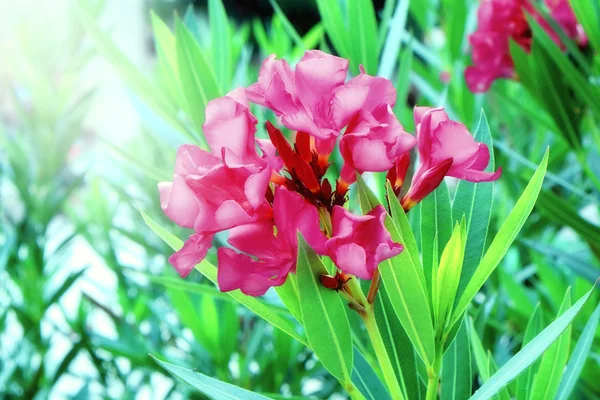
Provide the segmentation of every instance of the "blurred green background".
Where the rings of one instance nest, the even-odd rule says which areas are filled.
[[[349,44],[358,27],[349,18],[337,37],[325,10],[312,1],[279,0],[283,16],[274,12],[270,0],[224,1],[223,11],[205,1],[82,0],[0,1],[0,398],[203,398],[187,386],[174,380],[147,355],[153,355],[274,397],[344,398],[343,391],[304,346],[260,319],[195,274],[182,281],[165,261],[172,251],[146,227],[139,209],[182,238],[188,233],[178,229],[161,214],[156,182],[170,179],[177,145],[202,142],[200,132],[205,104],[184,81],[191,72],[175,60],[175,42],[184,39],[214,67],[215,83],[210,99],[255,81],[260,63],[269,53],[296,62],[306,48],[318,48],[350,58],[353,74],[361,62],[369,73],[385,76],[396,84],[399,100],[394,110],[407,130],[413,132],[412,107],[416,105],[445,106],[451,116],[473,129],[483,107],[487,115],[495,142],[496,165],[502,165],[505,173],[496,186],[491,229],[504,219],[547,147],[551,145],[551,161],[544,191],[522,234],[471,310],[479,337],[499,366],[521,347],[527,321],[539,302],[545,324],[553,320],[568,285],[573,287],[573,298],[579,298],[600,275],[600,140],[597,107],[598,48],[593,48],[576,70],[590,69],[588,98],[556,77],[564,75],[561,62],[549,63],[550,81],[568,94],[551,104],[526,82],[501,81],[486,95],[472,95],[464,83],[463,72],[469,61],[467,35],[475,29],[476,0],[427,0],[410,3],[405,21],[396,0],[373,2],[378,25],[370,55],[361,60]],[[575,398],[600,397],[600,336],[598,332]],[[575,342],[598,299],[598,292],[575,322],[572,335]],[[555,115],[566,107],[570,110],[567,120],[557,120]],[[278,303],[277,297],[267,293],[266,301]],[[217,26],[223,15],[231,20]],[[222,50],[228,57],[218,61]]]

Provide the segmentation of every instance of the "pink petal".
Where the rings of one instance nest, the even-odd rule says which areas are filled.
[[[318,212],[315,206],[307,202],[300,194],[290,191],[284,187],[280,186],[276,188],[273,210],[275,222],[279,238],[285,237],[291,248],[297,248],[297,232],[300,231],[307,242],[318,254],[324,254],[327,238],[320,229],[320,224]]]
[[[251,175],[247,179],[244,185],[244,192],[249,203],[253,208],[257,208],[265,202],[265,194],[268,187],[271,174],[271,168],[265,167],[261,172]]]
[[[227,200],[217,209],[215,216],[215,220],[218,230],[226,230],[234,227],[253,222],[255,218],[249,215],[247,211],[242,208],[240,204],[233,200]]]
[[[228,242],[240,251],[250,254],[264,260],[281,260],[281,254],[291,255],[291,249],[286,247],[284,243],[273,235],[275,231],[273,222],[265,220],[233,228],[230,232]]]
[[[371,140],[366,137],[360,137],[349,135],[343,137],[340,144],[340,148],[345,161],[361,173],[366,171],[377,172],[381,172],[389,170],[393,165],[392,160],[388,159],[386,146],[383,142],[376,140]]]
[[[371,76],[364,73],[362,73],[357,76],[349,81],[348,81],[346,85],[352,85],[368,88],[368,96],[364,102],[363,111],[371,112],[380,105],[387,105],[394,107],[396,100],[396,91],[391,81],[385,78]]]
[[[292,266],[290,261],[280,263],[279,265],[257,261],[246,255],[235,252],[235,250],[227,248],[219,248],[218,253],[218,263],[217,278],[220,290],[224,292],[240,289],[245,295],[258,296],[264,295],[269,288],[274,286],[278,286],[284,283]]]
[[[304,111],[300,111],[293,114],[288,114],[281,116],[281,123],[291,130],[302,131],[308,133],[317,139],[330,140],[339,134],[331,129],[322,129],[317,125],[312,117]]]
[[[203,173],[211,169],[215,166],[220,164],[220,160],[212,154],[193,145],[181,145],[178,149],[177,153],[174,174],[185,175]]]
[[[254,135],[256,131],[255,125],[257,121],[250,113],[248,109],[241,104],[228,97],[222,97],[211,101],[207,106],[206,111],[206,121],[203,126],[204,134],[214,155],[221,155],[224,147],[232,151],[241,163],[252,163],[257,161],[257,156],[254,144]]]
[[[354,86],[347,84],[336,89],[331,108],[331,117],[333,120],[335,125],[338,129],[342,129],[357,112],[362,109],[369,94],[368,87]]]
[[[265,106],[274,111],[277,116],[284,114],[293,113],[298,111],[298,107],[291,93],[287,91],[285,84],[279,74],[275,74],[265,92]]]
[[[304,107],[312,113],[317,119],[324,120],[328,119],[329,103],[333,99],[335,89],[343,84],[346,78],[348,66],[348,60],[330,55],[317,50],[307,51],[301,61],[297,64],[295,74],[295,80],[298,96]]]
[[[192,234],[184,244],[182,248],[169,257],[169,263],[173,265],[181,277],[185,277],[194,269],[195,265],[199,264],[205,257],[212,244],[213,234]]]
[[[475,141],[472,136],[464,125],[455,121],[448,120],[440,123],[433,133],[433,139],[431,149],[431,156],[432,163],[436,164],[448,158],[453,158],[453,165],[451,170],[459,169],[472,164],[479,151],[479,145]]]
[[[198,200],[193,192],[186,183],[184,178],[178,175],[174,175],[173,182],[165,182],[159,183],[158,187],[160,195],[161,207],[164,213],[173,221],[178,225],[185,228],[192,228],[199,212]]]
[[[453,176],[459,179],[463,179],[472,182],[487,182],[494,181],[500,178],[502,171],[501,167],[495,172],[486,172],[475,170],[467,169],[459,171],[451,176]]]
[[[353,243],[348,243],[337,246],[335,240],[331,241],[328,241],[328,249],[332,259],[338,268],[347,274],[353,275],[361,279],[369,280],[372,279],[373,270],[369,271],[367,268],[367,259],[365,250],[357,244]]]

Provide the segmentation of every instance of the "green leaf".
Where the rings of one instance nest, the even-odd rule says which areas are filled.
[[[280,312],[275,308],[253,297],[245,295],[239,290],[226,292],[236,300],[258,316],[302,343],[308,346],[307,338],[296,331],[295,324],[290,320],[282,316]],[[182,248],[184,242],[156,223],[142,211],[139,210],[146,223],[153,231],[157,235],[174,250],[178,250]],[[212,282],[217,285],[217,268],[204,259],[200,264],[196,265],[196,269]]]
[[[571,7],[577,18],[577,20],[582,26],[585,33],[596,52],[600,51],[600,6],[597,0],[570,0],[569,2]]]
[[[569,324],[558,338],[546,351],[543,356],[538,370],[534,378],[530,396],[530,400],[542,400],[554,398],[560,382],[563,370],[568,359],[570,346],[571,329]],[[558,315],[563,314],[571,305],[570,287],[566,293],[564,300],[559,310]]]
[[[371,366],[357,348],[354,346],[354,364],[352,372],[352,381],[360,392],[365,396],[366,400],[380,400],[391,399],[391,398],[384,384],[379,378]]]
[[[464,259],[457,296],[457,300],[461,296],[480,262],[484,252],[492,208],[494,182],[476,183],[460,180],[457,187],[452,207],[452,214],[455,221],[459,220],[465,215],[467,226],[467,238]],[[494,155],[492,139],[486,116],[482,109],[479,122],[474,135],[476,141],[486,144],[490,152],[490,161],[486,171],[490,172],[495,169]]]
[[[294,274],[289,274],[287,279],[285,283],[275,289],[283,303],[298,322],[302,321],[297,283],[297,278]]]
[[[412,230],[406,214],[394,192],[390,182],[386,180],[387,198],[391,218],[398,229],[401,236],[401,241],[409,255],[419,274],[420,279],[423,284],[426,282],[423,270],[421,267],[421,261],[418,247],[415,236]]]
[[[374,7],[372,0],[354,0],[346,3],[349,25],[351,28],[349,31],[349,45],[352,56],[350,60],[354,72],[358,72],[358,65],[362,64],[366,72],[373,75],[377,73],[379,50],[377,44],[377,25]]]
[[[47,308],[57,302],[74,283],[86,272],[88,267],[85,267],[80,270],[68,276],[59,287],[45,303]]]
[[[300,306],[307,337],[310,346],[325,368],[342,383],[350,382],[353,362],[353,349],[351,333],[345,307],[339,294],[332,290],[324,287],[320,282],[320,276],[328,272],[319,257],[306,242],[302,236],[298,233],[298,254],[297,271]]]
[[[163,77],[164,84],[161,86],[168,90],[174,102],[181,106],[185,105],[184,104],[183,94],[181,92],[181,85],[179,79],[176,50],[176,42],[175,37],[169,28],[156,14],[153,9],[151,12],[151,21],[154,35],[159,69]]]
[[[397,379],[401,386],[406,398],[411,399],[419,399],[425,394],[425,390],[419,382],[419,373],[418,366],[422,361],[415,350],[394,309],[386,290],[385,285],[382,284],[375,299],[374,311],[375,309],[375,319],[387,353],[394,369]]]
[[[567,77],[559,69],[556,61],[552,59],[547,47],[543,47],[543,42],[536,34],[531,51],[531,64],[532,70],[536,72],[533,75],[536,88],[536,98],[545,104],[549,114],[550,114],[559,128],[558,132],[569,143],[572,148],[577,149],[581,146],[581,140],[580,135],[576,127],[574,100],[570,93],[571,88],[566,85]],[[563,57],[562,52],[559,51],[561,59]],[[584,83],[582,83],[586,86],[591,86]],[[565,57],[563,62],[567,60]]]
[[[211,33],[212,47],[211,55],[212,55],[212,63],[216,76],[221,88],[226,91],[231,87],[233,75],[232,48],[231,28],[225,8],[221,0],[208,0],[208,10]]]
[[[176,251],[180,250],[183,246],[183,242],[178,238],[159,225],[154,221],[143,211],[139,210],[140,213],[145,222],[157,236],[163,240],[166,244]]]
[[[438,297],[438,309],[437,314],[438,318],[436,324],[438,327],[438,332],[443,332],[446,328],[445,323],[447,323],[451,315],[456,293],[460,278],[464,255],[464,237],[466,237],[466,225],[463,221],[463,223],[455,225],[454,231],[443,252],[438,267],[436,283],[437,284],[436,293]]]
[[[269,398],[247,390],[218,380],[207,376],[195,371],[162,361],[152,356],[151,356],[158,364],[174,376],[178,378],[197,389],[202,393],[214,400],[269,400]]]
[[[309,49],[305,46],[305,42],[298,33],[293,24],[289,20],[283,11],[275,0],[269,0],[270,3],[274,10],[276,15],[280,18],[284,28],[290,37],[293,39],[297,46],[303,50]]]
[[[516,384],[517,388],[516,396],[517,400],[527,400],[531,391],[533,380],[539,366],[539,362],[537,362],[526,368],[525,372],[518,376]],[[536,307],[529,320],[526,328],[522,346],[523,347],[533,340],[543,329],[543,318],[539,303]]]
[[[567,365],[558,389],[555,400],[568,400],[571,396],[573,390],[582,371],[591,349],[600,317],[600,303],[589,319],[574,349],[570,359]]]
[[[83,8],[77,7],[78,16],[87,32],[93,40],[96,47],[103,56],[107,59],[130,88],[151,108],[164,120],[183,134],[190,137],[188,132],[178,119],[178,110],[158,88],[153,85],[121,51],[107,34],[101,30],[94,19]]]
[[[382,51],[381,61],[377,75],[391,80],[397,62],[402,42],[402,38],[406,25],[410,0],[399,0],[390,24],[389,34],[385,38],[385,42],[381,41],[382,37],[380,36],[379,47]],[[388,28],[383,24],[387,22],[382,19],[382,26],[380,28],[380,33]],[[405,103],[406,96],[397,95],[401,103]],[[386,2],[386,6],[391,2]],[[400,66],[402,69],[402,61]],[[409,54],[412,51],[408,50]],[[399,76],[398,80],[402,79]]]
[[[438,239],[438,252],[437,257],[441,256],[441,252],[445,247],[451,237],[453,228],[451,206],[448,190],[446,183],[442,181],[438,188],[425,198],[421,203],[421,241],[423,261],[423,267],[429,298],[431,298],[432,288],[431,275],[432,277],[432,265],[434,256],[432,248],[436,235]]]
[[[334,47],[340,55],[345,58],[349,58],[351,54],[349,50],[349,37],[346,25],[343,17],[341,8],[338,0],[316,0],[317,5],[323,26]]]
[[[380,263],[379,268],[382,282],[389,296],[394,309],[413,345],[422,359],[427,364],[432,363],[434,358],[434,333],[428,297],[420,277],[408,251],[404,251],[397,256]],[[380,203],[375,195],[366,184],[360,175],[357,175],[357,184],[362,212],[366,214]],[[392,240],[398,243],[402,243],[402,237],[392,219],[388,215],[385,221],[385,227],[390,233]]]
[[[594,287],[547,327],[504,365],[487,381],[480,387],[470,400],[483,400],[491,398],[540,357],[559,337],[568,327],[583,307],[593,292]]]
[[[600,247],[600,227],[596,226],[580,216],[579,211],[572,203],[557,195],[548,190],[542,190],[539,196],[538,203],[538,207],[541,213],[548,219],[556,224],[570,226],[574,230],[593,247]]]
[[[441,399],[458,400],[467,399],[471,395],[472,379],[473,374],[472,367],[472,356],[470,342],[469,331],[466,319],[463,319],[458,334],[444,355],[443,360],[441,383]]]
[[[538,44],[543,47],[546,53],[560,70],[560,76],[568,82],[571,89],[576,92],[581,99],[593,110],[597,113],[600,113],[600,105],[596,100],[600,93],[600,89],[595,85],[591,85],[588,81],[571,61],[568,57],[565,57],[563,52],[560,48],[534,18],[528,17],[528,21],[532,30],[534,37],[534,43]]]
[[[407,108],[406,101],[411,87],[410,78],[410,74],[412,70],[412,66],[414,55],[411,46],[406,46],[402,51],[400,55],[400,63],[396,80],[397,101],[394,107],[394,112],[397,116],[403,109]]]
[[[202,132],[202,126],[204,122],[204,111],[209,101],[215,99],[223,94],[220,88],[212,68],[205,57],[203,51],[191,32],[180,20],[176,20],[176,41],[177,61],[182,88],[186,103],[188,116],[194,125],[198,133]]]
[[[506,253],[522,227],[532,210],[541,189],[548,162],[549,152],[547,149],[541,162],[515,206],[494,238],[477,269],[459,300],[453,314],[451,326],[458,321],[467,308],[469,304],[499,263]]]

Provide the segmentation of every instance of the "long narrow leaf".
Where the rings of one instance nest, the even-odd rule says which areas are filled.
[[[548,326],[537,336],[495,373],[488,381],[483,384],[471,398],[471,400],[485,400],[491,398],[540,357],[568,327],[583,307],[593,292],[594,286],[571,307],[567,310],[558,318]]]
[[[353,350],[351,332],[348,319],[344,305],[339,294],[332,290],[324,287],[320,282],[320,276],[329,273],[318,256],[310,247],[299,233],[298,238],[298,260],[297,267],[298,287],[300,299],[300,306],[307,337],[311,347],[325,368],[342,383],[350,382],[353,363]]]
[[[457,322],[467,308],[469,304],[499,263],[506,253],[530,214],[534,206],[542,186],[543,180],[548,164],[549,151],[547,150],[540,164],[520,198],[493,240],[490,246],[458,302],[454,312],[451,325]]]

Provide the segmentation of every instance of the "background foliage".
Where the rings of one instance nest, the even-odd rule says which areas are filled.
[[[490,220],[489,233],[498,231],[549,145],[551,150],[545,183],[535,209],[513,246],[478,296],[454,343],[457,366],[466,353],[476,367],[441,379],[448,381],[466,375],[468,388],[453,385],[459,391],[441,397],[461,399],[481,384],[573,302],[583,296],[600,275],[600,167],[599,90],[600,15],[597,0],[573,1],[573,7],[591,41],[586,53],[567,45],[566,55],[534,24],[534,50],[527,55],[514,46],[512,51],[520,81],[497,81],[486,95],[472,95],[464,84],[463,71],[469,60],[466,35],[474,30],[477,0],[367,1],[266,2],[249,13],[228,1],[210,0],[189,8],[187,3],[148,2],[142,16],[151,42],[136,45],[149,51],[151,63],[136,65],[111,37],[102,17],[108,6],[99,0],[71,1],[60,19],[50,12],[42,21],[25,12],[9,28],[11,46],[4,48],[0,136],[0,394],[20,398],[57,396],[123,398],[150,391],[163,398],[203,396],[165,372],[149,355],[270,396],[345,396],[344,392],[304,344],[252,314],[197,273],[183,282],[165,262],[171,249],[151,232],[139,212],[183,238],[160,212],[155,182],[169,179],[177,146],[184,143],[204,144],[201,130],[207,101],[255,81],[261,60],[271,53],[295,62],[306,49],[319,48],[350,59],[353,74],[361,63],[368,73],[391,78],[399,92],[395,112],[407,130],[413,131],[412,110],[413,105],[440,105],[474,131],[484,108],[496,149],[495,164],[504,166],[504,175],[491,192],[472,194],[494,202],[490,210],[481,210]],[[594,293],[566,334],[531,368],[498,395],[523,399],[546,387],[545,370],[551,363],[564,377],[581,375],[578,384],[556,377],[558,398],[594,399],[600,397],[600,334],[592,322],[598,320],[598,292]],[[102,58],[119,77],[141,124],[137,134],[102,134],[89,119],[90,110],[102,87],[91,85],[85,73]],[[269,306],[280,318],[280,327],[290,323],[277,297],[268,295],[253,307]],[[426,202],[410,216],[415,227],[430,205]],[[570,364],[580,353],[584,362]],[[418,242],[429,233],[420,231]],[[456,183],[447,182],[453,194]],[[418,381],[413,390],[423,390]]]

